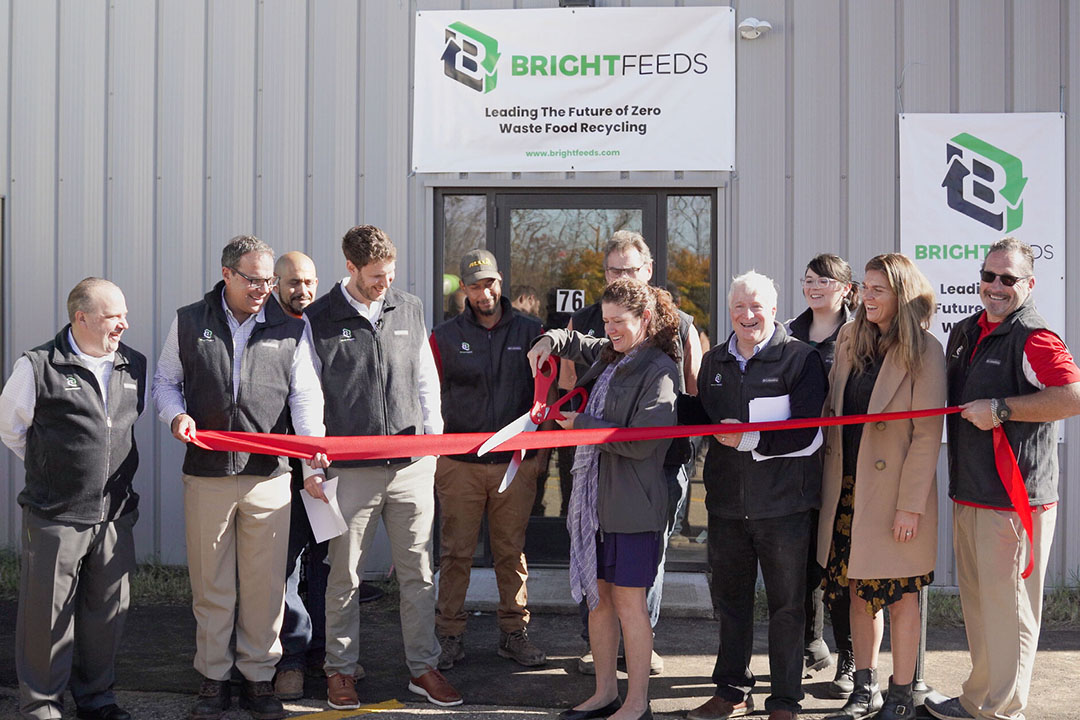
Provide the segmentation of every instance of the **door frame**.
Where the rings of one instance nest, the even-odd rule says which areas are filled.
[[[701,196],[710,198],[711,281],[715,281],[720,265],[718,187],[641,187],[619,188],[586,187],[578,188],[529,188],[447,186],[434,188],[433,249],[433,283],[426,298],[434,309],[442,307],[443,296],[441,291],[445,260],[444,249],[444,198],[448,195],[465,195],[486,196],[486,217],[485,248],[495,254],[500,267],[504,269],[504,284],[512,288],[509,233],[509,210],[515,207],[553,207],[552,202],[555,198],[566,199],[566,204],[553,206],[571,209],[586,209],[596,207],[627,208],[641,207],[643,211],[642,233],[654,257],[654,277],[658,283],[667,281],[668,267],[667,244],[668,196]],[[719,327],[717,294],[710,294],[709,327],[704,329],[715,342]],[[633,204],[636,198],[641,198],[642,205]]]
[[[485,187],[449,185],[433,188],[433,282],[428,296],[433,308],[443,307],[442,280],[445,269],[445,197],[464,195],[485,196],[486,213],[485,248],[494,254],[504,276],[504,287],[513,288],[510,241],[510,212],[516,208],[555,208],[578,209],[605,208],[642,210],[642,233],[654,257],[654,279],[658,284],[667,282],[668,260],[668,196],[700,196],[710,198],[710,283],[715,284],[720,261],[719,232],[719,214],[724,211],[718,204],[720,187],[636,187],[618,188],[584,187],[557,188]],[[569,556],[569,541],[563,517],[531,517],[526,538],[530,566],[538,567],[565,567]],[[491,567],[493,562],[485,513],[473,566]],[[717,293],[710,292],[709,328],[703,328],[715,342],[719,326]],[[700,570],[705,566],[701,563],[668,562],[670,570]]]

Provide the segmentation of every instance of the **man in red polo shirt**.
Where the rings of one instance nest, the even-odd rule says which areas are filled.
[[[1023,719],[1039,633],[1046,566],[1055,527],[1058,477],[1056,421],[1080,413],[1080,371],[1064,343],[1036,310],[1031,295],[1035,285],[1032,248],[1011,237],[992,244],[981,268],[980,297],[986,309],[961,321],[952,331],[946,350],[950,405],[962,405],[963,412],[948,417],[949,496],[954,500],[954,551],[972,668],[959,696],[925,704],[933,716],[947,720],[971,718]],[[998,473],[998,459],[1013,465],[1005,446],[995,447],[994,438],[1003,434],[1015,457],[1018,476]]]

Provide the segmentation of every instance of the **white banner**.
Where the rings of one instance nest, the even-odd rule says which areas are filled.
[[[1019,238],[1034,248],[1036,283],[1033,295],[1037,308],[1056,332],[1064,333],[1065,275],[1065,208],[1064,115],[1057,113],[1016,113],[1008,114],[908,114],[900,116],[900,161],[901,251],[913,259],[933,285],[938,304],[931,331],[945,344],[953,324],[981,309],[978,274],[988,246],[1007,235]]]
[[[421,11],[416,14],[412,159],[414,172],[676,170],[722,171],[735,169],[735,15],[732,7],[647,8]]]

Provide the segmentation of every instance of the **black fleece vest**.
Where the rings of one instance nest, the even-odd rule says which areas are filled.
[[[268,298],[264,306],[264,322],[257,323],[243,352],[239,388],[234,401],[233,372],[233,341],[222,303],[223,280],[201,300],[177,311],[179,352],[184,376],[184,394],[187,411],[199,429],[267,433],[285,433],[287,429],[287,405],[293,359],[305,327],[302,320],[286,315],[274,298]],[[195,476],[216,477],[240,474],[273,477],[290,472],[287,458],[250,453],[207,451],[188,443],[182,472]]]
[[[1041,389],[1027,381],[1023,368],[1025,343],[1033,331],[1047,329],[1046,323],[1029,299],[980,342],[971,357],[981,330],[977,321],[981,311],[961,321],[951,332],[946,353],[949,406],[955,406],[975,399],[1009,397],[1034,393]],[[946,417],[948,436],[949,496],[955,500],[998,508],[1011,508],[1011,503],[995,466],[991,432],[981,430],[955,413]],[[1039,505],[1057,501],[1058,465],[1056,423],[1007,421],[1003,426],[1026,486],[1031,505]]]
[[[97,378],[82,362],[68,340],[69,324],[53,340],[25,353],[34,370],[36,397],[33,421],[28,431],[25,458],[26,480],[17,502],[40,516],[58,521],[91,524],[116,518],[137,509],[138,496],[132,487],[138,456],[133,430],[134,423],[143,409],[146,383],[146,361],[144,356],[123,344],[119,345],[109,383],[109,406],[106,410]]]
[[[345,299],[339,281],[330,291],[306,308],[305,314],[311,326],[314,347],[322,366],[321,377],[325,400],[325,421],[327,436],[423,434],[423,414],[419,399],[419,358],[421,343],[426,342],[422,303],[416,296],[390,288],[385,297],[381,316],[374,326]],[[411,457],[385,460],[334,461],[339,468],[392,464],[410,461]]]

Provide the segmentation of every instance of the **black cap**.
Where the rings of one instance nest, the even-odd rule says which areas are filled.
[[[460,268],[461,283],[464,287],[484,279],[495,278],[500,278],[495,256],[487,250],[479,249],[474,249],[465,254],[461,259]]]

